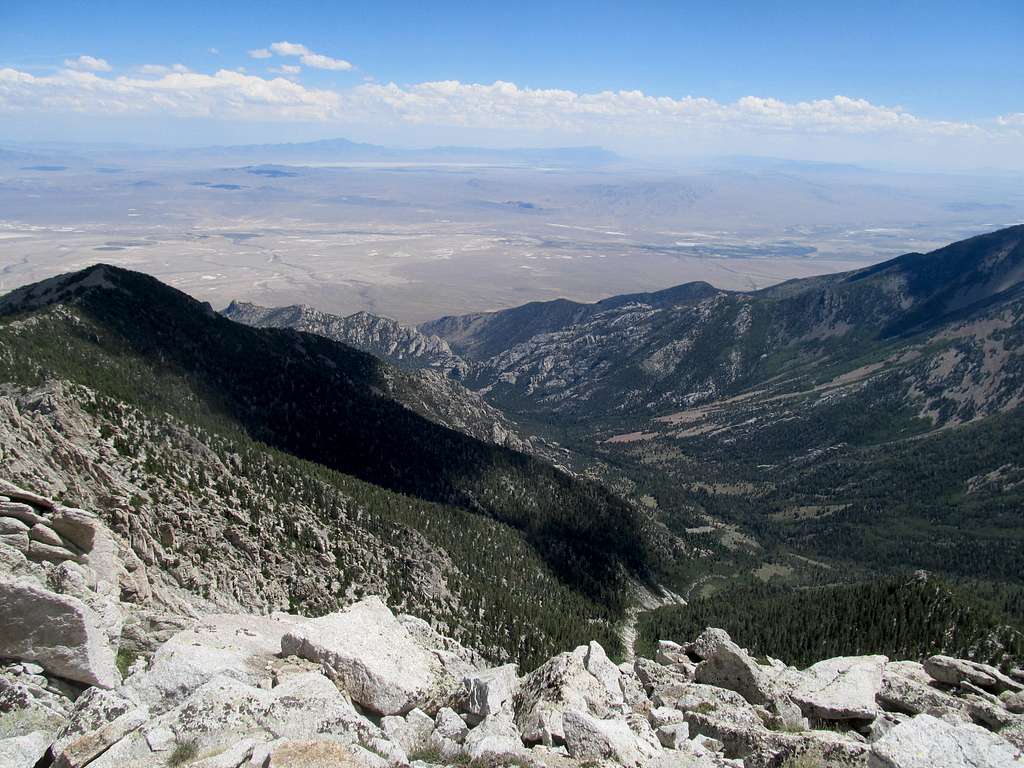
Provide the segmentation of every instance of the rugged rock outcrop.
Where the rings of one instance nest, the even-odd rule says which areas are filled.
[[[872,746],[869,762],[870,768],[1009,768],[1022,764],[1020,750],[984,729],[972,724],[953,724],[923,713],[896,726]]]
[[[387,360],[400,367],[412,370],[433,368],[458,377],[468,372],[468,365],[453,352],[447,342],[435,335],[424,334],[414,327],[404,325],[392,319],[361,312],[346,316],[333,315],[305,305],[269,308],[247,302],[233,301],[221,312],[224,316],[247,325],[266,328],[286,328],[313,333],[347,344]]]
[[[589,670],[586,661],[594,655],[590,646],[580,646],[573,651],[556,656],[530,674],[522,681],[515,699],[516,722],[527,742],[551,746],[565,743],[565,732],[562,719],[564,711],[571,709],[601,718],[624,712],[624,702],[621,690],[613,690]]]
[[[153,652],[114,665],[121,619],[145,608],[116,598],[138,580],[122,562],[115,538],[95,517],[5,485],[5,519],[48,529],[30,540],[65,549],[73,558],[32,557],[0,541],[0,595],[5,662],[0,663],[0,766],[16,768],[212,768],[336,766],[363,768],[464,764],[580,768],[596,763],[634,768],[780,768],[806,764],[831,768],[1007,768],[1021,765],[1024,723],[1017,679],[995,668],[941,656],[919,664],[875,656],[828,659],[802,670],[754,659],[722,630],[710,629],[688,644],[661,643],[657,661],[642,658],[616,666],[596,641],[557,656],[521,678],[515,665],[493,666],[414,616],[395,615],[380,597],[368,597],[318,619],[276,612],[266,615],[223,613],[179,617],[184,626],[155,641]],[[75,619],[52,618],[64,609]]]
[[[101,520],[85,511],[68,508],[5,481],[0,482],[0,530],[8,531],[0,540],[0,656],[39,664],[47,674],[80,684],[112,688],[122,680],[114,662],[123,623],[118,597],[121,566],[115,555],[113,540]]]
[[[804,671],[792,694],[794,699],[807,716],[823,720],[873,720],[878,712],[877,698],[881,689],[883,670],[888,659],[883,656],[841,657],[818,662]]]
[[[29,580],[0,580],[0,615],[4,618],[0,630],[0,655],[39,663],[51,674],[83,684],[111,688],[120,682],[115,660],[115,653],[102,629],[99,618],[85,603],[74,597],[55,593]]]
[[[435,711],[454,695],[460,681],[452,677],[436,654],[419,644],[379,598],[367,598],[344,612],[306,621],[285,634],[281,641],[281,652],[287,656],[295,656],[320,664],[358,704],[381,715],[404,714],[416,706]]]
[[[997,693],[1005,691],[1016,692],[1024,691],[1024,685],[1008,676],[992,666],[969,660],[956,659],[941,655],[931,657],[924,662],[924,671],[938,682],[953,685],[960,685],[964,683],[970,683],[984,689]]]

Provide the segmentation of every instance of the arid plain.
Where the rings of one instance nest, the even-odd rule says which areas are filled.
[[[410,322],[561,297],[585,301],[703,279],[721,288],[752,289],[796,277],[855,268],[910,251],[926,251],[944,243],[1024,219],[1024,196],[1012,177],[896,175],[852,167],[741,160],[671,170],[617,161],[597,164],[508,162],[253,163],[235,158],[152,156],[143,153],[34,162],[17,155],[0,158],[0,291],[101,261],[144,271],[220,308],[235,298],[272,306],[301,301],[338,314],[366,310]]]

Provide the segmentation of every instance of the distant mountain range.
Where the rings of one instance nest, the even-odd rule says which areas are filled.
[[[174,154],[187,157],[207,156],[228,158],[232,157],[260,159],[264,162],[277,161],[305,162],[320,161],[400,162],[489,163],[551,163],[575,165],[595,165],[611,163],[620,159],[615,153],[595,146],[546,148],[495,148],[444,146],[417,149],[387,147],[339,138],[307,142],[253,145],[221,146],[176,150]]]
[[[590,305],[564,300],[537,302],[503,311],[442,318],[419,326],[424,338],[447,340],[446,354],[458,356],[458,379],[519,422],[543,424],[576,452],[598,463],[604,480],[657,506],[661,519],[691,541],[729,542],[716,556],[736,559],[736,531],[743,532],[759,557],[781,557],[785,569],[804,568],[790,554],[832,561],[845,558],[853,569],[910,566],[942,570],[951,575],[1003,579],[1024,572],[1024,525],[1012,511],[1024,498],[1024,364],[1024,225],[961,241],[927,254],[911,253],[862,270],[792,281],[754,292],[723,291],[701,282],[656,292],[617,296]],[[347,332],[335,338],[360,345],[359,334]],[[783,550],[768,556],[765,547]]]
[[[221,313],[227,318],[250,326],[264,328],[284,328],[316,334],[374,355],[401,369],[415,373],[418,384],[414,395],[403,400],[406,405],[431,420],[483,440],[518,450],[536,454],[556,464],[564,458],[559,450],[543,441],[520,433],[517,426],[480,396],[461,385],[459,381],[469,370],[468,365],[452,352],[447,342],[436,336],[425,335],[414,327],[364,312],[342,317],[301,305],[277,308],[267,308],[245,302],[234,301]]]
[[[418,148],[390,147],[336,138],[307,142],[169,148],[136,147],[117,145],[73,145],[55,144],[27,145],[0,149],[0,161],[48,158],[101,159],[126,162],[151,159],[169,162],[186,162],[263,164],[400,163],[472,164],[513,165],[600,166],[622,161],[618,154],[596,146],[538,148],[496,148],[453,146]]]
[[[928,254],[909,254],[859,271],[791,281],[755,292],[722,291],[698,282],[658,292],[616,297],[589,305],[561,300],[531,304],[499,312],[443,318],[420,325],[423,332],[446,339],[453,350],[474,365],[468,383],[488,390],[493,401],[511,408],[590,419],[597,414],[652,416],[711,402],[785,380],[788,388],[818,380],[824,371],[845,368],[884,351],[886,359],[873,363],[872,372],[907,370],[907,394],[923,415],[932,414],[941,423],[1004,410],[1018,403],[1020,383],[1016,378],[1017,347],[1004,343],[1007,333],[1013,334],[1024,286],[1024,225],[966,240]],[[970,368],[965,361],[976,355],[989,356],[983,370]],[[935,367],[944,354],[948,365]]]

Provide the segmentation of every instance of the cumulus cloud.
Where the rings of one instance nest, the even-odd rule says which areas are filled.
[[[283,64],[280,67],[269,70],[269,71],[287,75],[298,75],[302,70],[301,66],[295,65]]]
[[[254,59],[264,59],[269,58],[273,55],[271,51],[265,48],[259,49],[249,50],[248,53],[249,56]]]
[[[364,82],[343,90],[308,88],[294,79],[299,64],[284,64],[278,69],[283,76],[259,76],[223,68],[209,75],[161,65],[147,65],[135,76],[117,76],[68,68],[45,77],[11,68],[0,69],[0,115],[80,113],[108,116],[125,115],[265,121],[323,122],[338,126],[423,127],[515,135],[528,144],[536,137],[640,146],[680,144],[689,138],[746,136],[736,147],[773,137],[801,142],[807,137],[852,137],[867,146],[883,137],[943,152],[940,146],[1001,146],[1019,156],[1024,144],[1024,112],[975,123],[926,119],[898,106],[885,106],[841,95],[814,100],[790,102],[753,95],[730,102],[692,96],[677,98],[651,95],[638,90],[583,92],[561,89],[533,89],[502,81],[486,84],[440,81],[405,85]]]
[[[162,75],[170,72],[183,73],[190,72],[189,68],[182,64],[178,63],[173,65],[146,64],[139,67],[138,70],[141,74],[150,75]]]
[[[354,66],[346,60],[333,58],[312,51],[304,45],[282,41],[271,44],[270,50],[282,56],[299,57],[301,63],[309,67],[319,69],[341,71],[351,70]]]
[[[110,64],[104,59],[86,55],[81,55],[74,59],[64,59],[64,66],[70,69],[85,71],[100,72],[109,72],[112,68]]]
[[[579,93],[570,90],[521,88],[514,83],[499,81],[492,84],[469,84],[456,81],[435,81],[406,86],[366,83],[352,90],[351,101],[362,108],[383,111],[400,122],[464,127],[576,132],[600,127],[662,133],[690,125],[805,133],[857,133],[902,132],[949,135],[972,134],[980,129],[974,124],[921,119],[899,107],[886,107],[843,96],[804,102],[785,102],[777,99],[749,96],[728,104],[702,97],[675,98],[652,96],[638,90]]]
[[[211,74],[187,72],[167,72],[158,77],[103,77],[91,72],[64,70],[51,76],[40,76],[4,67],[0,72],[0,113],[55,112],[73,112],[105,115],[158,114],[164,116],[267,120],[323,121],[337,118],[341,105],[341,97],[336,92],[306,88],[282,77],[268,79],[224,69]]]

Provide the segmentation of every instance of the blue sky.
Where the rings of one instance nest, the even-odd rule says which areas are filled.
[[[921,155],[935,154],[938,135],[949,152],[968,145],[971,162],[991,162],[986,142],[1019,160],[1024,115],[1024,2],[759,3],[597,2],[435,3],[167,3],[73,2],[24,3],[0,0],[0,86],[0,136],[15,139],[49,133],[92,139],[163,141],[277,140],[340,135],[410,144],[449,140],[507,144],[594,143],[669,151],[747,151],[806,148],[809,134],[812,153],[893,161],[922,139]],[[197,76],[153,86],[134,81],[173,75],[174,64]],[[245,82],[199,79],[244,68]],[[100,82],[60,75],[75,68]],[[254,59],[249,52],[263,50],[272,55]],[[603,93],[634,95],[601,99]]]

